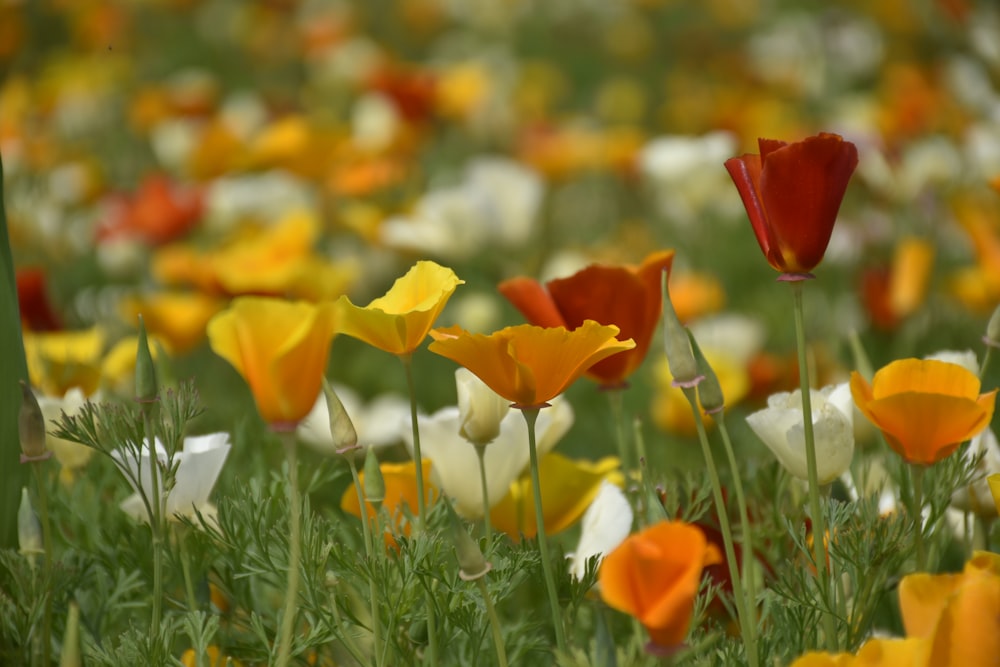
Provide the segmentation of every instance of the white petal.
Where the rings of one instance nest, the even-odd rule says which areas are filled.
[[[603,557],[622,543],[630,533],[633,520],[633,512],[627,499],[619,487],[606,480],[602,482],[596,496],[582,518],[580,537],[576,552],[568,555],[571,559],[570,570],[577,579],[582,579],[585,573],[587,561],[594,556]]]

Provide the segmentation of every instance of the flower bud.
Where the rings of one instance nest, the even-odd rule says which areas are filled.
[[[484,446],[498,437],[501,423],[509,411],[510,402],[497,394],[470,371],[460,367],[455,374],[456,381],[460,428],[460,435],[475,445]]]
[[[39,404],[33,392],[26,382],[21,379],[22,399],[18,417],[18,433],[22,452],[21,459],[22,463],[47,459],[51,454],[46,447],[45,420]]]
[[[332,387],[327,380],[323,377],[322,387],[326,400],[330,425],[330,431],[334,447],[338,454],[344,454],[356,448],[358,439],[355,427],[341,401]]]
[[[30,557],[44,552],[43,545],[41,527],[30,500],[27,488],[22,488],[21,500],[18,511],[18,538],[19,552],[23,555]]]
[[[71,601],[68,607],[68,612],[66,624],[66,630],[64,634],[62,653],[60,657],[60,667],[81,667],[83,663],[81,658],[80,635],[80,612],[78,604]]]
[[[385,483],[377,457],[373,448],[369,447],[367,450],[364,466],[364,472],[363,489],[366,500],[371,503],[378,509],[385,497]]]
[[[450,502],[445,497],[444,502],[448,513],[452,536],[460,568],[459,577],[465,581],[473,581],[486,575],[492,568],[491,564],[486,561],[478,545],[469,535],[465,527],[452,507]]]
[[[135,380],[136,400],[143,404],[151,403],[157,400],[158,394],[158,386],[155,366],[149,346],[148,338],[143,319],[140,314],[139,319],[138,344],[135,369]]]
[[[688,331],[689,338],[698,366],[698,372],[705,377],[698,386],[698,396],[699,402],[705,414],[710,415],[720,412],[725,408],[725,401],[723,392],[717,376],[702,352],[694,336]]]
[[[664,270],[661,280],[661,289],[663,305],[663,314],[665,341],[665,351],[670,372],[673,378],[673,385],[687,388],[696,387],[702,378],[699,374],[697,365],[686,330],[681,323],[671,302],[667,285],[668,275]]]

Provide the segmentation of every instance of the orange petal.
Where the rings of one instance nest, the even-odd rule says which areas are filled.
[[[899,584],[899,599],[902,618],[907,637],[927,638],[931,636],[942,612],[962,580],[962,575],[958,574],[933,575],[925,573],[916,573],[904,577]]]
[[[992,413],[977,401],[953,396],[908,392],[876,399],[867,404],[866,414],[870,413],[872,421],[886,436],[888,441],[898,453],[911,463],[931,464],[948,456],[963,442],[974,436],[986,426]]]
[[[567,325],[556,305],[543,286],[533,279],[522,277],[518,277],[501,282],[498,286],[498,290],[525,318],[529,323],[543,327],[566,327]]]

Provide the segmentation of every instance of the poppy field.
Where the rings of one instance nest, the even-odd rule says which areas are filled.
[[[995,665],[1000,655],[1000,449],[994,428],[1000,340],[1000,10],[987,0],[763,1],[717,0],[0,0],[0,458],[0,665],[352,666],[463,665],[838,667]]]

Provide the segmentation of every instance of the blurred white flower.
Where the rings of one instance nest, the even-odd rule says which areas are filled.
[[[746,366],[763,348],[767,333],[763,323],[749,316],[735,313],[724,313],[698,319],[689,326],[690,331],[702,349],[710,349],[723,354],[738,366]]]
[[[209,503],[209,497],[231,447],[228,433],[221,432],[200,436],[188,437],[184,439],[183,449],[175,454],[173,461],[168,461],[167,452],[158,438],[155,443],[160,469],[176,465],[174,485],[166,494],[165,507],[167,519],[174,519],[178,515],[194,518],[197,511],[210,520],[215,518],[215,507]],[[121,503],[121,509],[137,519],[148,520],[144,503],[134,480],[138,479],[143,493],[148,496],[152,488],[148,445],[144,446],[140,457],[136,457],[133,452],[123,447],[112,452],[112,458],[123,472],[136,492]],[[162,490],[163,479],[161,471],[157,482]]]
[[[957,351],[955,350],[944,350],[925,356],[925,360],[934,360],[959,365],[975,375],[979,375],[979,364],[975,352],[968,350]]]
[[[599,556],[598,563],[627,538],[631,530],[633,519],[633,513],[630,505],[622,490],[616,485],[606,480],[601,485],[597,495],[583,516],[580,536],[576,551],[566,555],[571,561],[569,570],[579,581],[584,577],[588,560],[594,556]]]
[[[853,401],[848,383],[844,383],[810,391],[818,477],[819,484],[829,483],[842,474],[850,465],[854,450],[853,419]],[[801,391],[781,392],[768,397],[768,407],[747,416],[747,423],[790,474],[804,480],[808,479]]]
[[[364,150],[378,151],[388,148],[396,138],[402,124],[399,112],[394,102],[383,94],[374,92],[363,95],[356,100],[351,109],[351,125],[353,142],[360,148]]]
[[[986,518],[997,517],[997,507],[987,480],[988,475],[1000,473],[1000,445],[992,429],[986,428],[972,439],[968,447],[961,453],[967,463],[976,462],[975,472],[968,486],[957,488],[952,494],[951,505],[964,512],[970,512]]]
[[[74,387],[66,392],[64,396],[58,397],[49,396],[36,392],[36,396],[46,424],[46,447],[52,452],[62,467],[62,479],[69,482],[78,470],[84,467],[90,460],[95,450],[85,445],[55,437],[47,431],[52,431],[52,422],[60,420],[62,414],[71,417],[77,414],[88,400],[80,388]],[[95,394],[95,400],[99,400],[99,396]]]
[[[481,157],[467,165],[462,181],[455,186],[432,189],[418,201],[411,215],[392,217],[384,222],[381,229],[382,241],[393,248],[426,253],[448,260],[466,259],[495,244],[506,249],[516,248],[527,242],[533,230],[544,194],[542,181],[534,171],[506,158]]]
[[[402,442],[402,431],[410,431],[402,426],[410,421],[410,405],[408,399],[398,394],[386,394],[380,395],[365,403],[358,394],[347,386],[334,384],[333,388],[340,400],[357,433],[359,445],[363,447],[386,447]],[[331,456],[336,455],[336,448],[331,434],[329,413],[325,394],[321,391],[312,409],[305,419],[300,422],[297,430],[298,438],[319,453]]]
[[[419,416],[422,457],[432,462],[432,479],[441,490],[452,499],[456,512],[469,520],[483,517],[482,486],[480,480],[478,455],[474,446],[460,434],[462,423],[459,407],[446,407],[429,416]],[[512,483],[518,478],[529,462],[528,435],[525,419],[519,410],[510,410],[501,422],[499,433],[493,442],[486,447],[484,457],[485,462],[487,493],[491,507],[506,496]],[[550,401],[551,407],[540,411],[536,425],[537,449],[539,457],[552,450],[573,423],[574,414],[568,402],[559,397]],[[412,431],[405,427],[403,434],[407,448],[413,452]]]
[[[460,423],[460,435],[476,446],[484,446],[496,439],[500,432],[500,424],[510,410],[510,402],[497,394],[492,389],[466,368],[458,368],[455,375]]]
[[[260,173],[225,176],[214,180],[206,191],[205,228],[219,233],[228,232],[247,220],[268,223],[281,221],[291,211],[311,211],[316,209],[315,194],[311,192],[305,183],[287,172],[280,170],[273,170]]]

